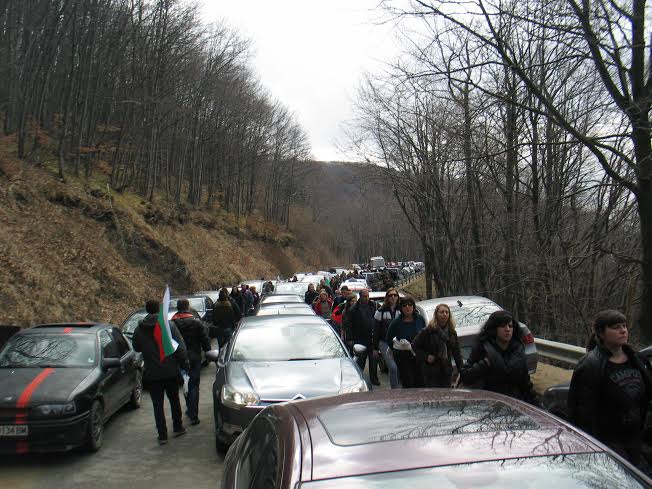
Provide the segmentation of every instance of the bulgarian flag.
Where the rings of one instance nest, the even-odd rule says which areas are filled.
[[[168,320],[168,313],[170,301],[170,295],[169,288],[167,285],[161,306],[159,310],[158,320],[154,329],[154,337],[158,345],[160,361],[162,363],[166,357],[174,353],[178,347],[178,343],[172,336],[170,326]]]

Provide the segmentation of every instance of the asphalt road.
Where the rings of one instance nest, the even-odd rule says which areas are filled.
[[[0,456],[0,487],[8,489],[55,489],[76,488],[119,489],[132,488],[136,489],[219,488],[223,470],[223,457],[217,455],[215,450],[211,392],[216,366],[212,364],[202,370],[200,393],[200,425],[192,426],[185,420],[188,433],[178,438],[170,437],[169,444],[162,446],[158,445],[151,401],[147,392],[144,393],[142,405],[138,410],[123,409],[114,415],[105,427],[103,445],[99,452],[92,454],[77,452],[44,455],[30,454],[23,456]],[[170,435],[172,430],[169,406],[166,400],[166,411]],[[182,408],[186,408],[182,399]]]

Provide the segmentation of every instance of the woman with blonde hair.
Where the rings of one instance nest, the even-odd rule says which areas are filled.
[[[455,328],[455,322],[448,305],[442,303],[436,306],[434,315],[426,327],[417,334],[412,343],[412,347],[415,353],[418,366],[423,377],[424,387],[450,388],[452,377],[452,361],[454,360],[458,371],[462,370],[463,362],[458,338]]]

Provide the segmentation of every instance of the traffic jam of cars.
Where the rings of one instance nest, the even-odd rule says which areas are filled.
[[[312,273],[297,273],[289,280],[250,280],[227,289],[233,293],[224,299],[224,292],[208,290],[171,298],[167,318],[175,316],[177,299],[188,299],[191,314],[204,323],[217,347],[204,353],[204,363],[217,366],[212,390],[215,449],[225,456],[222,488],[433,488],[651,488],[652,481],[623,456],[571,424],[564,410],[569,384],[550,387],[539,405],[483,387],[373,389],[373,379],[359,359],[372,355],[372,344],[352,344],[344,330],[315,306],[323,289],[329,291],[345,309],[364,298],[380,309],[396,282],[419,273],[424,268],[421,262],[387,263],[380,257],[373,257],[367,270],[355,264]],[[132,348],[131,338],[147,311],[139,309],[131,313],[120,326],[98,323],[45,324],[16,331],[0,349],[0,453],[24,454],[79,449],[95,452],[101,448],[106,421],[122,407],[139,408],[143,391],[143,356]],[[436,322],[442,303],[456,322],[456,334],[464,361],[468,361],[488,319],[503,308],[483,296],[454,296],[414,302],[403,290],[396,292],[399,314],[412,310],[427,324]],[[536,372],[538,359],[534,336],[526,324],[509,324],[524,357],[526,374]],[[220,298],[242,312],[234,328],[226,336],[218,324],[218,302]],[[238,292],[249,288],[256,293],[255,304],[239,303]],[[458,379],[457,367],[449,355],[443,357],[450,371]],[[388,371],[386,355],[377,355],[380,371]],[[641,353],[652,356],[649,348]]]

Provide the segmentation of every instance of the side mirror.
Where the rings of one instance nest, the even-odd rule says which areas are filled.
[[[357,356],[359,356],[363,354],[367,351],[367,347],[363,345],[359,344],[355,344],[353,347],[354,354]]]
[[[113,368],[120,368],[121,364],[120,359],[116,358],[106,358],[102,360],[101,366],[103,370],[107,370]]]

